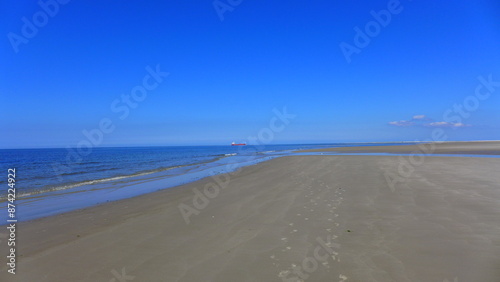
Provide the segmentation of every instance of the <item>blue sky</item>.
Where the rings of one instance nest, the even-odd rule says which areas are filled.
[[[273,109],[284,109],[297,116],[282,131],[275,132],[272,143],[310,143],[421,140],[430,138],[433,128],[443,128],[450,140],[500,140],[500,47],[500,4],[496,1],[457,1],[448,4],[443,1],[285,1],[215,1],[220,9],[229,8],[220,16],[212,1],[70,1],[65,4],[43,0],[52,16],[35,2],[3,1],[1,9],[2,32],[0,91],[2,98],[0,109],[1,148],[56,147],[74,146],[87,137],[81,131],[97,129],[103,118],[111,121],[114,131],[103,134],[98,146],[227,144],[232,141],[245,141],[267,128],[274,115]],[[148,67],[169,73],[122,119],[112,104],[143,84]],[[370,39],[366,46],[356,45],[356,26]],[[347,60],[340,46],[342,42],[358,49]],[[392,17],[383,24],[377,23],[371,12]],[[481,100],[474,93],[481,83],[479,77],[494,82],[480,88]],[[466,115],[455,112],[453,106],[468,103]],[[23,17],[38,30],[30,31]]]

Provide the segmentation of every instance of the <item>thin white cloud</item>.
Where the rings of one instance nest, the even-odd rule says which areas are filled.
[[[467,127],[470,126],[462,123],[456,123],[441,121],[439,122],[434,122],[427,124],[427,126],[436,127]]]
[[[428,117],[425,115],[414,115],[410,120],[406,120],[392,121],[388,123],[389,125],[401,127],[417,126],[436,127],[449,127],[454,128],[469,127],[470,125],[462,123],[458,123],[442,121],[433,121],[433,119]]]
[[[424,115],[414,115],[412,119],[415,120],[421,120],[426,119],[426,116]]]
[[[446,122],[442,121],[443,122],[433,122],[428,124],[428,126],[437,127],[446,127],[451,126],[451,123]]]
[[[410,126],[414,124],[413,122],[404,120],[399,120],[401,121],[395,121],[389,122],[389,125],[400,126]]]

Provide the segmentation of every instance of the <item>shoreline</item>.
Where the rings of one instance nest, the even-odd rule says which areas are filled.
[[[77,208],[65,209],[63,211],[47,212],[43,215],[18,222],[29,222],[43,218],[56,216],[75,211],[90,209],[99,206],[113,203],[158,192],[163,190],[176,188],[187,185],[193,184],[204,180],[213,182],[214,177],[223,175],[232,174],[232,171],[250,167],[277,158],[292,156],[308,156],[302,153],[313,153],[312,157],[318,153],[336,153],[330,156],[411,156],[411,154],[421,154],[425,156],[448,157],[446,156],[469,157],[495,156],[500,155],[500,141],[450,141],[446,142],[434,142],[418,144],[387,145],[377,146],[366,146],[338,147],[315,149],[299,150],[283,155],[268,156],[259,158],[249,162],[231,162],[214,167],[209,168],[208,173],[201,170],[202,176],[188,178],[190,174],[184,174],[180,175],[183,180],[179,181],[175,184],[170,183],[168,184],[164,183],[149,192],[142,192],[128,195],[124,195],[112,200],[106,199]],[[33,194],[33,198],[42,197],[46,197],[42,194]],[[78,194],[80,191],[70,191],[65,194]],[[468,156],[461,156],[465,153],[459,149],[466,150]],[[53,191],[47,193],[52,193],[65,192],[63,191]],[[26,199],[23,197],[17,199],[16,202]],[[3,222],[0,226],[4,226],[7,224]],[[172,179],[168,178],[164,180],[170,181]],[[144,180],[139,179],[139,182],[144,182]],[[432,148],[432,152],[428,151]]]
[[[217,166],[205,168],[199,171],[184,173],[173,177],[161,176],[161,172],[167,172],[174,169],[163,169],[159,172],[154,173],[140,174],[136,176],[128,176],[114,177],[129,179],[128,183],[123,181],[123,188],[113,188],[111,192],[116,195],[108,198],[100,198],[104,195],[91,195],[85,190],[100,191],[104,192],[115,185],[113,181],[105,182],[96,189],[93,184],[80,186],[74,188],[57,190],[32,194],[17,198],[16,202],[28,207],[31,212],[26,217],[23,213],[19,222],[30,221],[34,219],[53,216],[59,214],[81,209],[91,208],[95,206],[138,196],[191,183],[207,178],[226,173],[232,170],[257,164],[277,157],[292,156],[322,155],[326,152],[330,155],[373,156],[396,156],[405,157],[415,155],[449,157],[447,156],[470,157],[495,157],[500,156],[500,141],[454,141],[411,144],[408,140],[407,144],[402,143],[395,145],[391,142],[381,143],[375,142],[371,144],[392,144],[394,145],[368,146],[355,146],[323,148],[300,150],[257,158],[251,161],[237,161],[222,163]],[[63,197],[69,197],[70,202],[81,203],[76,207],[70,205],[60,206],[55,210],[45,208],[52,206]],[[226,153],[225,156],[214,161],[204,163],[200,165],[215,163],[223,159],[230,159]],[[197,167],[201,164],[179,166],[179,168],[186,167]],[[136,187],[137,182],[142,188]],[[99,197],[100,201],[92,200]],[[6,226],[3,222],[0,226]],[[98,181],[87,181],[93,183]],[[7,203],[4,199],[3,204]]]
[[[207,178],[239,168],[256,164],[273,158],[274,156],[264,156],[255,157],[255,158],[239,160],[230,159],[229,157],[221,158],[215,161],[179,167],[179,169],[191,169],[185,170],[180,173],[174,169],[168,169],[153,173],[140,174],[129,177],[115,177],[117,180],[103,182],[97,181],[89,181],[98,184],[89,184],[57,190],[40,193],[34,193],[17,198],[16,201],[19,205],[27,207],[18,216],[19,222],[29,221],[34,219],[53,216],[59,214],[85,208],[91,208],[98,205],[134,197],[195,182],[201,179]],[[6,207],[7,203],[6,198],[1,204]],[[57,211],[52,207],[58,206]],[[0,226],[6,224],[2,222]]]
[[[7,281],[106,281],[115,278],[113,271],[133,276],[138,281],[208,281],[237,281],[242,280],[277,281],[307,274],[307,281],[323,281],[343,277],[355,281],[450,281],[457,277],[461,281],[495,281],[499,277],[500,249],[498,218],[500,195],[500,160],[468,157],[428,157],[407,180],[390,190],[383,176],[384,172],[397,172],[398,158],[394,156],[322,156],[285,156],[243,168],[237,173],[228,177],[227,185],[216,194],[210,188],[214,181],[210,178],[122,200],[25,222],[18,223],[18,274],[6,276]],[[191,215],[191,222],[187,225],[178,207],[183,203],[194,208],[195,189],[202,192],[208,186],[207,205]],[[313,272],[308,272],[301,265],[314,262],[318,263]],[[292,265],[300,266],[302,272],[294,271]],[[1,252],[6,252],[5,242],[0,245]],[[2,264],[0,277],[7,275]],[[321,262],[326,253],[330,256]]]

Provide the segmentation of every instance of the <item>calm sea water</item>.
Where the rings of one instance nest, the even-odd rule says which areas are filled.
[[[96,148],[87,156],[82,156],[72,149],[22,149],[0,150],[0,169],[6,173],[8,168],[16,168],[16,175],[18,187],[18,196],[27,195],[71,188],[84,185],[104,182],[173,169],[191,165],[213,162],[223,158],[239,155],[243,156],[260,155],[267,151],[279,151],[317,147],[322,145],[272,145],[263,147],[245,146],[187,146],[165,147],[138,147],[116,148]],[[6,191],[0,191],[0,196],[4,195]]]
[[[4,173],[4,177],[0,177],[0,185],[6,189],[0,189],[0,200],[5,206],[7,190],[7,169],[16,168],[16,182],[17,204],[21,206],[19,210],[19,218],[25,220],[90,206],[104,202],[126,198],[182,184],[216,174],[225,172],[228,163],[233,167],[249,165],[272,158],[288,154],[294,150],[327,147],[341,147],[358,145],[360,144],[340,144],[300,145],[232,146],[198,146],[152,147],[104,148],[94,148],[89,155],[83,156],[70,149],[0,149],[0,168]]]

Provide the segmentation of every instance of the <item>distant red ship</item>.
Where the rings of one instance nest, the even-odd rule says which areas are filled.
[[[232,141],[231,146],[243,146],[248,144],[245,143],[237,143],[233,142]]]

